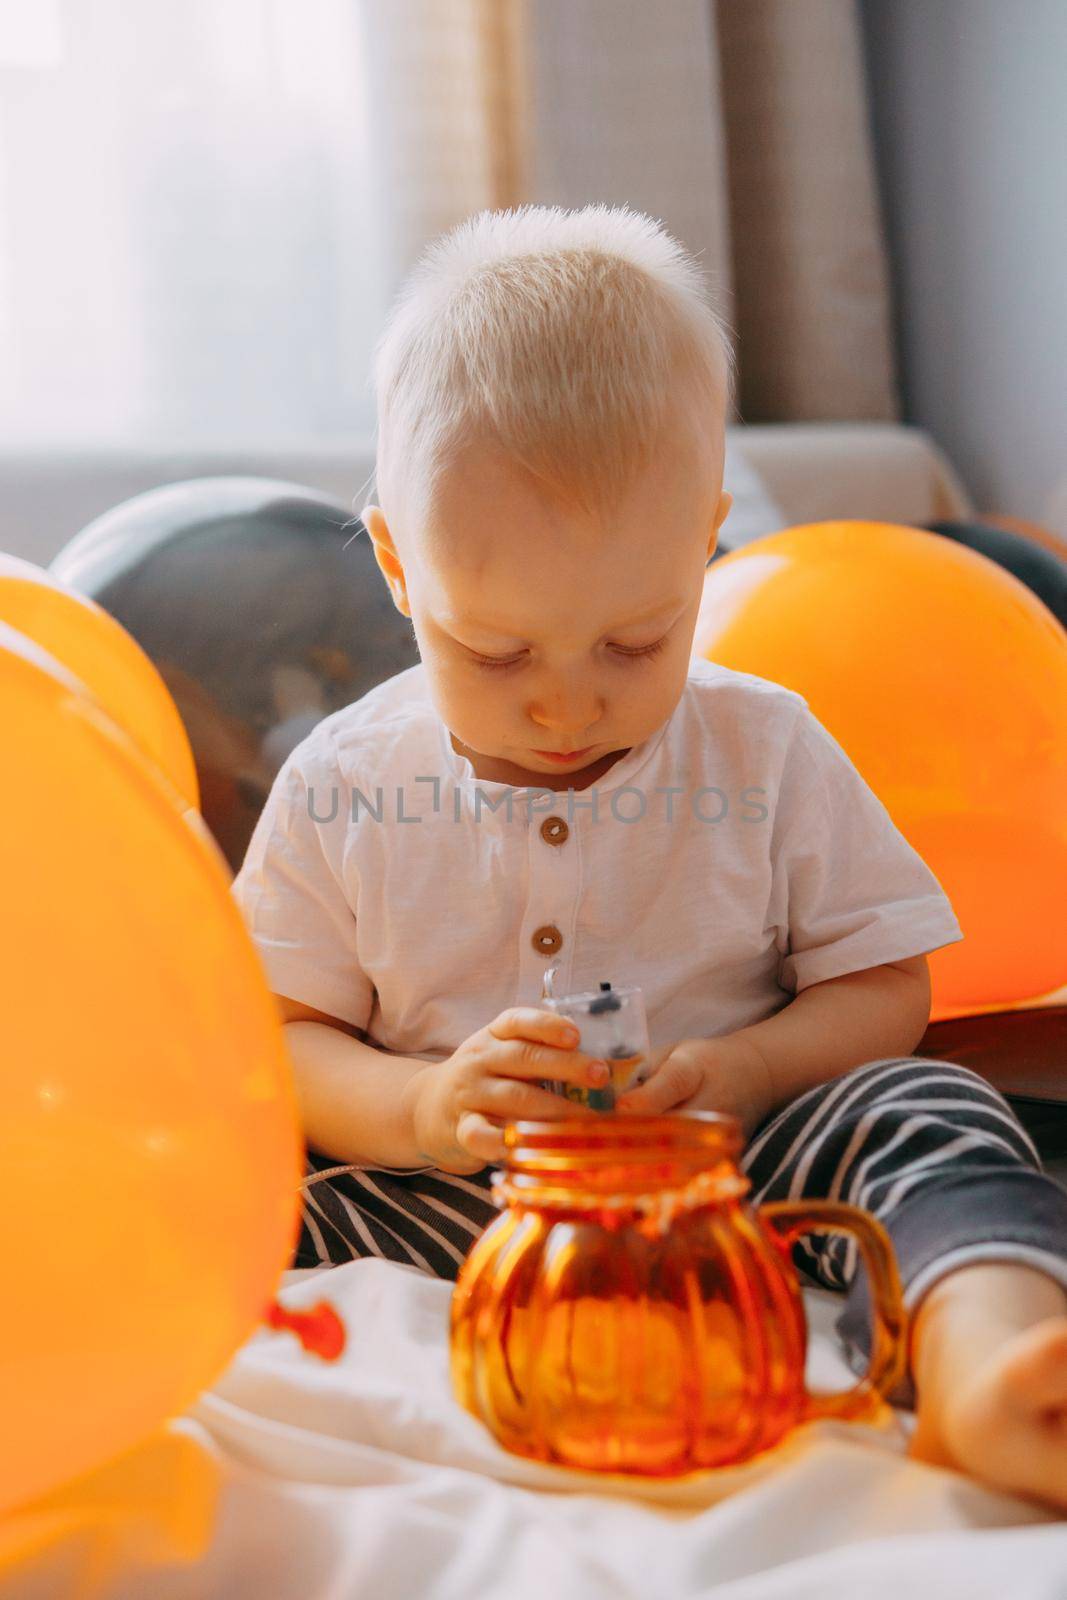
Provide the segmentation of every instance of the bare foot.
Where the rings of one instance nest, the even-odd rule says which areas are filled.
[[[918,1395],[918,1418],[910,1452],[920,1459],[962,1471],[997,1489],[1031,1498],[1067,1514],[1067,1296],[1053,1280],[1027,1267],[993,1264],[963,1268],[937,1284],[921,1307],[915,1326],[914,1365]]]

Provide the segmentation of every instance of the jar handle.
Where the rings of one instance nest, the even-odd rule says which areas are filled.
[[[875,1414],[879,1399],[888,1395],[905,1376],[907,1355],[907,1316],[892,1243],[882,1224],[870,1213],[849,1204],[826,1200],[770,1202],[759,1207],[759,1216],[771,1224],[782,1243],[788,1247],[808,1232],[846,1233],[856,1239],[866,1263],[871,1291],[872,1319],[871,1354],[867,1369],[854,1386],[841,1391],[808,1394],[806,1420],[834,1418],[855,1420]]]

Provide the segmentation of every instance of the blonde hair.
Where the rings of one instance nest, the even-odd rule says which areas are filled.
[[[732,400],[735,368],[729,335],[707,296],[701,267],[659,222],[630,208],[597,203],[577,210],[531,205],[476,214],[431,243],[403,284],[375,349],[374,376],[378,417],[377,480],[379,497],[409,498],[428,510],[440,476],[458,450],[473,441],[495,445],[530,472],[549,493],[592,514],[607,512],[652,458],[662,430],[680,399],[717,431]]]

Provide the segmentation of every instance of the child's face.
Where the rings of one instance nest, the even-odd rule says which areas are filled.
[[[483,780],[561,788],[592,783],[620,754],[649,736],[671,715],[684,687],[707,562],[732,499],[721,491],[723,452],[679,425],[606,529],[543,497],[530,477],[490,448],[470,449],[446,473],[427,527],[389,529],[379,507],[367,507],[362,514],[398,609],[411,617],[435,706],[453,735],[453,744]]]

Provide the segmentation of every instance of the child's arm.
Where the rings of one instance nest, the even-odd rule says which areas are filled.
[[[922,955],[811,984],[774,1016],[720,1038],[683,1041],[672,1049],[646,1084],[619,1100],[620,1111],[654,1113],[680,1108],[718,1110],[738,1115],[747,1135],[779,1106],[867,1061],[911,1053],[924,1034],[929,1018],[931,994],[927,959]]]
[[[575,1048],[579,1032],[565,1019],[534,1008],[515,1007],[504,1012],[464,1042],[443,1062],[391,1055],[362,1041],[352,1026],[301,1003],[275,995],[283,1020],[305,1135],[311,1146],[341,1162],[374,1168],[422,1169],[429,1165],[460,1174],[474,1172],[503,1156],[502,1123],[508,1120],[571,1117],[582,1108],[539,1086],[543,1078],[602,1088],[609,1075],[608,1068]]]
[[[314,1148],[344,1163],[392,1168],[416,1168],[427,1165],[427,1158],[416,1149],[410,1106],[414,1080],[427,1064],[424,1060],[388,1055],[363,1042],[354,1027],[323,1012],[281,996],[275,997],[283,1018],[305,1137]]]

